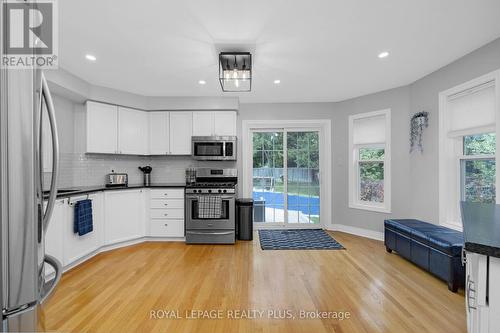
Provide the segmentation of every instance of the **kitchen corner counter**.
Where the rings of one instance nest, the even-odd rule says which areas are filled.
[[[477,203],[462,202],[462,217],[464,229],[465,249],[467,251],[500,258],[500,205]]]
[[[66,198],[76,196],[83,195],[95,192],[106,191],[128,190],[139,189],[143,189],[166,188],[184,188],[186,183],[154,183],[149,186],[145,186],[142,184],[134,184],[126,186],[116,186],[112,187],[100,186],[75,187],[71,188],[58,189],[57,198]],[[48,193],[44,191],[44,199],[48,199]]]

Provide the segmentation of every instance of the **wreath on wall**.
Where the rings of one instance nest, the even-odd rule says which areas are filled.
[[[416,150],[423,152],[423,133],[424,129],[428,127],[429,123],[428,116],[428,112],[423,111],[413,115],[410,122],[410,153]]]

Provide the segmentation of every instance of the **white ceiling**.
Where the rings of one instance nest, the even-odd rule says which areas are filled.
[[[217,44],[254,44],[254,76],[252,93],[238,93],[241,102],[278,102],[337,101],[408,84],[500,36],[500,0],[282,0],[166,0],[59,0],[60,17],[60,66],[90,83],[148,96],[235,96],[235,93],[222,93],[218,80]],[[97,61],[92,63],[85,59],[87,52],[96,55]],[[386,49],[391,55],[385,59],[378,59],[377,55]],[[272,84],[275,79],[281,79],[281,85]],[[208,83],[203,86],[197,83],[202,79]]]

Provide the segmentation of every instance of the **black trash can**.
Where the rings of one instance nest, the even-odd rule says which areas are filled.
[[[253,199],[244,198],[236,200],[236,216],[237,224],[236,222],[237,234],[238,240],[245,240],[249,241],[253,240]]]

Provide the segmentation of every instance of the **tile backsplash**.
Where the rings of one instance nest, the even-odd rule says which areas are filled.
[[[74,153],[61,153],[60,158],[60,174],[58,182],[58,188],[66,188],[82,186],[102,186],[105,182],[105,175],[112,172],[127,173],[129,177],[129,184],[142,184],[143,180],[143,173],[137,168],[140,166],[151,165],[153,169],[151,176],[152,183],[161,183],[184,182],[185,178],[185,169],[191,167],[213,167],[236,168],[236,162],[211,162],[195,161],[189,156],[139,156],[117,155]],[[44,189],[50,188],[51,173],[44,173]]]

